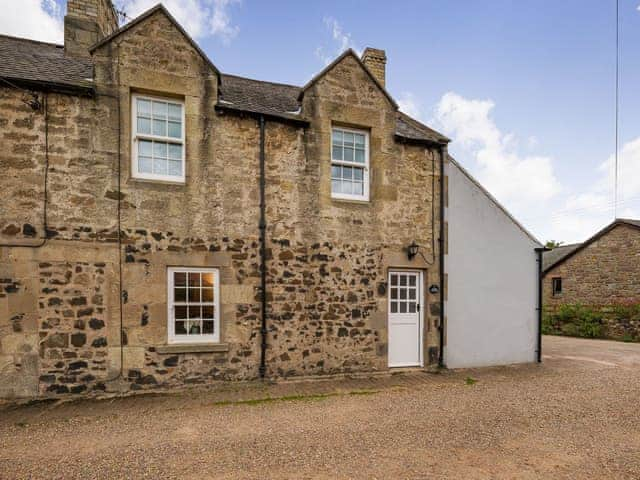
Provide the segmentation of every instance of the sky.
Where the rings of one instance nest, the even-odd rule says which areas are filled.
[[[614,210],[616,0],[491,0],[349,1],[167,0],[163,2],[222,72],[301,86],[348,47],[360,52],[367,46],[387,50],[387,87],[404,111],[451,137],[450,153],[469,171],[538,239],[569,243],[585,240],[616,217],[640,218],[640,4],[640,0],[619,0],[620,24],[620,82],[618,202]],[[0,33],[61,43],[66,0],[0,0]],[[133,18],[155,4],[157,0],[115,0],[116,6]]]

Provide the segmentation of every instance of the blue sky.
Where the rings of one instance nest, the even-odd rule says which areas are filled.
[[[582,240],[613,219],[614,88],[615,56],[615,0],[440,0],[387,2],[335,1],[166,0],[165,4],[222,71],[256,78],[302,85],[347,46],[359,51],[368,46],[387,50],[387,87],[404,110],[452,137],[451,152],[528,228],[542,240],[553,239],[569,242]],[[640,63],[637,47],[640,43],[640,0],[619,0],[621,23],[620,203],[617,216],[640,217],[640,114]],[[61,19],[66,7],[64,0],[0,0],[0,5],[14,12],[16,18],[0,20],[0,32],[61,42]],[[116,0],[115,4],[134,16],[156,3],[152,0]]]

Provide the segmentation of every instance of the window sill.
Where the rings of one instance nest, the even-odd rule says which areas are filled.
[[[229,345],[226,343],[218,343],[216,344],[178,344],[164,345],[156,347],[156,352],[160,354],[194,353],[229,352]]]
[[[345,198],[335,197],[331,197],[331,202],[359,205],[370,205],[372,201],[363,199],[361,200],[357,199]]]
[[[150,178],[138,177],[131,175],[129,180],[136,182],[144,183],[159,184],[179,186],[186,186],[186,179],[180,179],[174,180],[164,179],[156,178],[158,179]]]

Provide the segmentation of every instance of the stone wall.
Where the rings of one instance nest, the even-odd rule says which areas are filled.
[[[98,395],[117,386],[130,390],[257,378],[260,354],[259,185],[259,128],[254,118],[215,113],[218,83],[216,72],[160,11],[94,52],[97,92],[95,98],[48,94],[49,142],[49,240],[40,248],[0,247],[0,397],[30,397],[69,394]],[[438,200],[438,157],[435,151],[395,141],[395,108],[351,56],[346,58],[305,93],[303,110],[312,121],[308,129],[268,120],[266,130],[268,330],[267,373],[270,377],[387,370],[387,298],[378,291],[390,268],[411,268],[425,271],[425,365],[438,362],[438,296],[427,293],[426,286],[438,282],[437,254]],[[0,152],[4,174],[0,179],[4,208],[0,213],[0,243],[33,244],[43,238],[44,115],[23,105],[20,92],[0,88],[0,138],[7,147]],[[131,95],[135,92],[174,96],[185,100],[187,169],[185,184],[142,181],[131,178]],[[167,344],[167,268],[172,266],[220,268],[221,343],[208,351],[169,348]],[[356,126],[371,132],[371,202],[336,201],[330,195],[330,133],[332,124]],[[404,248],[415,239],[424,255],[408,261]],[[118,247],[118,203],[120,207],[120,251]]]
[[[543,285],[544,304],[547,309],[554,309],[563,304],[603,305],[640,303],[640,267],[637,260],[640,256],[640,229],[628,225],[620,224],[575,254],[545,273]],[[555,276],[562,278],[562,293],[556,296],[552,295],[552,280]]]

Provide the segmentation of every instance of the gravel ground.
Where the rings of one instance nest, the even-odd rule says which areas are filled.
[[[544,364],[455,371],[439,374],[407,373],[371,379],[279,384],[274,386],[242,385],[223,391],[193,391],[170,395],[151,395],[109,400],[0,409],[0,479],[21,478],[241,478],[245,479],[290,478],[334,479],[339,478],[471,478],[475,479],[518,478],[531,479],[640,478],[640,345],[549,337],[544,339]],[[270,397],[271,401],[255,400]]]

